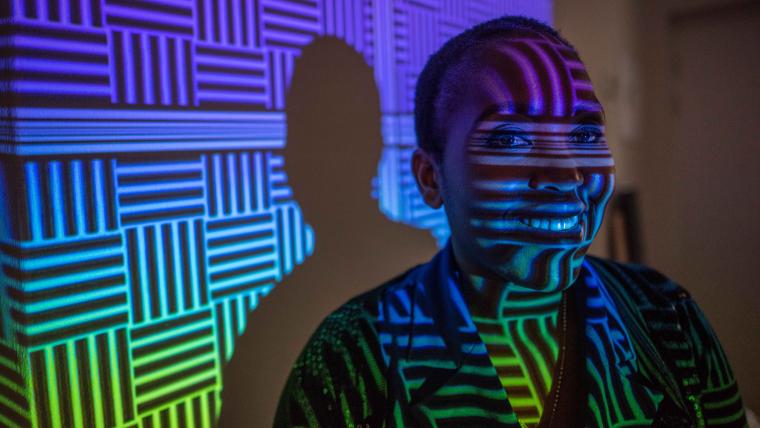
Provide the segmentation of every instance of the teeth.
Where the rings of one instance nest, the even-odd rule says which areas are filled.
[[[566,218],[519,218],[520,222],[534,228],[553,231],[562,231],[571,229],[577,225],[579,221],[579,217],[577,216]]]

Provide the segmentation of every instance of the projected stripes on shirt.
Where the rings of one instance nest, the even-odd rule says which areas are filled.
[[[553,369],[558,357],[557,330],[557,309],[562,295],[554,292],[545,299],[525,301],[516,305],[511,299],[515,298],[519,302],[519,296],[510,295],[510,302],[502,301],[497,319],[473,315],[473,320],[484,343],[511,405],[519,420],[528,426],[534,426],[538,423],[551,387]]]

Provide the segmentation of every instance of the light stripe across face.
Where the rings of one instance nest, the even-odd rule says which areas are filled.
[[[498,71],[494,76],[509,76],[505,91],[513,102],[526,101],[526,113],[532,116],[565,117],[572,115],[577,109],[592,111],[601,111],[601,106],[595,96],[591,82],[584,65],[574,50],[558,41],[546,37],[518,38],[499,42],[494,50],[499,51],[498,63],[489,61]],[[487,84],[495,89],[502,85],[497,77]]]

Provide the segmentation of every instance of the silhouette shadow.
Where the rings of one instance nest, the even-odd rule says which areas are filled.
[[[250,315],[247,330],[236,342],[234,355],[224,371],[220,427],[271,426],[279,397],[293,363],[313,332],[324,317],[352,297],[377,286],[417,264],[429,260],[437,250],[434,240],[428,232],[392,222],[379,211],[377,200],[371,199],[371,180],[375,174],[382,149],[379,98],[372,71],[360,54],[337,38],[322,38],[305,48],[297,63],[287,98],[288,137],[285,156],[288,178],[306,221],[313,227],[315,238],[314,253],[263,300],[260,306]]]

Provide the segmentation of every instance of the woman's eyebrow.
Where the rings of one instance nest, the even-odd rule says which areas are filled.
[[[587,123],[599,125],[603,125],[605,122],[605,116],[604,111],[578,111],[574,116],[572,121],[575,123]]]
[[[510,102],[508,103],[494,104],[487,107],[476,119],[474,123],[477,124],[486,120],[493,121],[494,119],[507,121],[508,120],[523,122],[534,122],[533,118],[523,113],[528,113],[528,105],[523,103],[518,103]]]

